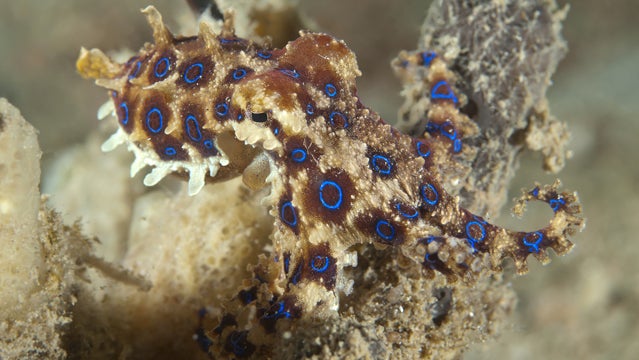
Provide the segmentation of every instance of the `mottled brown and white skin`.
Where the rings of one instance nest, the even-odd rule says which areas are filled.
[[[445,192],[446,174],[437,171],[441,162],[453,161],[454,155],[465,151],[463,141],[477,133],[476,125],[458,110],[464,99],[455,95],[455,77],[437,55],[431,52],[406,54],[403,66],[409,71],[426,71],[431,103],[427,115],[429,123],[422,138],[413,138],[397,131],[359,101],[355,80],[360,74],[354,54],[343,43],[326,34],[305,33],[282,49],[268,49],[235,36],[229,16],[220,35],[203,22],[197,37],[173,37],[153,6],[143,10],[153,28],[154,44],[148,44],[125,64],[115,63],[98,50],[82,51],[77,65],[80,73],[110,90],[111,99],[99,112],[99,118],[116,113],[120,129],[102,146],[107,151],[124,142],[136,157],[131,169],[133,175],[148,164],[154,168],[144,179],[145,185],[154,185],[171,172],[188,178],[188,193],[195,196],[205,184],[241,175],[251,189],[271,188],[264,202],[273,217],[272,251],[255,266],[255,277],[226,304],[226,311],[217,328],[199,333],[199,343],[214,357],[245,357],[269,354],[269,343],[299,318],[322,318],[339,308],[338,296],[348,295],[351,284],[344,279],[343,267],[358,265],[354,245],[372,242],[380,247],[398,247],[403,255],[423,265],[425,277],[440,271],[450,281],[472,281],[476,273],[487,266],[497,269],[504,258],[512,258],[519,273],[527,272],[526,259],[530,253],[544,263],[549,262],[547,248],[564,255],[574,245],[566,238],[583,224],[575,194],[557,191],[557,185],[534,188],[521,199],[519,208],[532,199],[547,202],[555,213],[549,225],[534,232],[520,232],[503,229],[458,206],[459,200]]]

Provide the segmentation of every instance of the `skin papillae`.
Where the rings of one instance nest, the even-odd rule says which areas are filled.
[[[213,356],[244,357],[267,354],[276,336],[302,318],[321,318],[338,310],[338,297],[350,291],[344,276],[345,266],[356,266],[355,245],[372,243],[380,248],[397,247],[402,255],[422,265],[425,277],[442,273],[450,281],[472,281],[482,269],[499,269],[503,259],[512,258],[519,274],[527,271],[526,258],[531,254],[543,263],[549,262],[548,248],[565,255],[574,245],[567,238],[583,225],[576,194],[558,191],[559,184],[535,187],[523,195],[515,209],[520,213],[528,200],[546,201],[555,213],[547,226],[532,232],[511,231],[495,225],[459,206],[459,200],[445,192],[446,173],[438,173],[438,165],[467,150],[462,142],[478,132],[475,123],[458,110],[466,99],[455,94],[455,76],[435,53],[405,53],[403,66],[412,71],[425,71],[430,93],[429,125],[421,138],[413,138],[397,131],[358,100],[355,78],[360,75],[354,55],[343,43],[326,34],[305,33],[282,49],[266,48],[234,36],[232,20],[228,15],[220,35],[203,22],[197,37],[176,37],[165,27],[157,10],[148,6],[144,11],[153,30],[154,44],[148,44],[125,64],[116,63],[98,50],[82,50],[77,66],[83,76],[96,79],[97,84],[110,90],[110,101],[98,111],[101,118],[115,112],[119,123],[119,130],[102,146],[107,151],[124,142],[136,157],[131,169],[132,175],[148,164],[154,168],[144,179],[145,185],[154,185],[171,172],[189,179],[188,193],[195,196],[205,184],[240,176],[251,189],[271,188],[264,201],[273,217],[272,251],[254,266],[255,276],[227,303],[218,327],[198,333],[199,344]]]

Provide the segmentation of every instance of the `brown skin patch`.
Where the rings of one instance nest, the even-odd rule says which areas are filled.
[[[348,174],[344,171],[340,169],[335,168],[329,170],[325,173],[316,170],[308,172],[309,178],[308,187],[303,196],[302,202],[305,210],[317,221],[323,221],[333,223],[340,223],[344,222],[346,214],[350,210],[352,203],[352,196],[356,195],[354,185]]]
[[[389,179],[395,177],[397,172],[395,159],[388,153],[376,150],[376,149],[369,147],[367,150],[366,155],[369,160],[368,165],[372,172],[375,177],[385,179]]]
[[[121,96],[114,91],[111,94],[119,124],[124,131],[129,134],[133,131],[134,127],[134,113],[137,107],[135,103],[129,102],[125,96]]]
[[[307,279],[311,281],[321,283],[327,290],[331,290],[335,287],[337,266],[336,265],[336,259],[331,256],[329,244],[325,243],[324,244],[309,247],[305,266],[302,269],[302,279]]]
[[[224,80],[224,83],[229,84],[237,83],[247,79],[251,77],[249,76],[255,72],[252,69],[244,66],[240,66],[230,70]]]
[[[186,103],[180,111],[180,120],[182,123],[182,139],[195,147],[202,157],[216,156],[219,152],[214,143],[215,138],[215,134],[208,129],[204,129],[203,126],[206,119],[204,113],[199,105],[194,103]]]
[[[151,139],[162,136],[171,118],[172,114],[168,105],[168,100],[163,93],[156,91],[148,91],[146,98],[142,102],[141,112],[137,113],[135,121],[140,123],[144,132]]]
[[[215,65],[210,56],[198,56],[182,63],[177,68],[179,75],[176,82],[177,86],[186,89],[195,89],[207,86],[208,82],[213,78],[214,74]]]
[[[159,53],[154,56],[155,57],[150,58],[148,64],[149,70],[147,74],[147,78],[149,85],[169,77],[176,68],[176,58],[173,52],[169,50],[164,51]]]
[[[291,201],[291,195],[287,194],[281,198],[278,207],[278,212],[280,219],[284,225],[286,227],[293,231],[294,235],[299,235],[299,222],[300,224],[299,214],[298,210],[294,207]]]
[[[291,111],[295,109],[297,104],[295,95],[302,90],[296,79],[283,73],[277,69],[274,69],[256,77],[258,78],[262,78],[266,87],[269,92],[275,92],[281,94],[281,96],[278,100],[278,104],[281,109]]]
[[[312,142],[310,138],[299,136],[294,136],[286,139],[284,144],[285,150],[285,155],[281,160],[288,169],[294,174],[304,169],[313,168],[317,168],[319,159],[323,154],[322,150]]]
[[[392,214],[388,214],[379,209],[372,209],[357,217],[355,221],[355,226],[368,237],[381,244],[388,245],[397,245],[402,244],[405,240],[405,229],[403,225],[392,220],[393,218]]]
[[[182,148],[182,144],[184,143],[181,139],[177,139],[170,135],[163,135],[156,138],[152,141],[152,143],[155,151],[162,160],[169,161],[188,161],[190,158],[187,151]]]

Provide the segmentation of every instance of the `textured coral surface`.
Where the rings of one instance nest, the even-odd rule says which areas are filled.
[[[589,231],[579,238],[577,250],[569,256],[554,262],[552,266],[542,271],[534,265],[532,274],[514,281],[514,285],[522,296],[516,315],[516,322],[509,326],[514,330],[501,337],[498,344],[488,343],[491,348],[481,352],[475,348],[467,356],[471,358],[481,356],[488,358],[536,357],[589,358],[631,358],[634,353],[631,340],[637,336],[637,328],[632,319],[636,318],[636,291],[637,269],[633,260],[637,254],[637,247],[627,240],[638,230],[628,216],[636,211],[636,190],[632,185],[637,178],[637,169],[633,162],[622,161],[624,155],[635,148],[632,135],[637,133],[636,124],[630,120],[630,114],[636,113],[632,99],[637,95],[630,90],[637,79],[629,75],[637,59],[636,51],[626,45],[635,35],[623,25],[632,23],[626,14],[632,14],[631,3],[616,2],[602,11],[596,9],[597,3],[580,2],[574,5],[565,30],[571,45],[572,50],[555,80],[556,84],[550,95],[550,102],[556,115],[562,119],[570,121],[575,140],[574,145],[575,157],[562,177],[564,182],[579,190],[588,205],[587,209],[590,216]],[[54,88],[65,87],[86,95],[89,87],[74,78],[68,65],[75,58],[78,43],[106,48],[115,48],[124,41],[131,41],[130,48],[137,48],[151,36],[135,10],[144,5],[109,6],[107,11],[96,9],[100,16],[98,20],[111,29],[107,34],[101,31],[101,38],[110,40],[103,42],[76,39],[90,35],[87,31],[73,37],[72,43],[69,36],[53,37],[46,44],[55,47],[44,52],[42,47],[32,47],[28,53],[20,50],[40,41],[43,30],[30,38],[30,31],[17,32],[23,37],[18,41],[14,40],[16,31],[2,31],[3,39],[10,39],[3,42],[3,54],[9,54],[10,61],[2,63],[2,88],[2,92],[15,102],[29,115],[38,113],[38,109],[42,106],[41,115],[27,116],[37,124],[42,134],[45,152],[51,156],[52,150],[64,147],[61,140],[82,127],[87,128],[94,126],[93,111],[102,100],[100,92],[91,92],[91,99],[73,100],[73,106],[68,105],[69,95],[62,96],[61,91],[51,91],[44,94],[29,89],[28,84],[40,89],[44,85]],[[166,233],[166,229],[179,224],[181,219],[185,221],[197,217],[196,213],[207,213],[224,199],[211,198],[219,203],[197,205],[192,202],[208,201],[210,195],[200,193],[201,199],[186,197],[171,199],[170,192],[180,183],[164,183],[159,193],[147,195],[136,207],[143,210],[145,201],[162,210],[149,217],[144,211],[132,209],[132,202],[142,190],[138,187],[142,179],[135,179],[129,183],[120,180],[109,182],[102,186],[96,183],[100,178],[126,175],[126,168],[131,159],[123,152],[106,157],[90,155],[90,151],[94,151],[104,137],[104,132],[100,139],[93,139],[75,149],[76,155],[68,154],[67,164],[86,158],[84,165],[76,167],[86,169],[83,187],[95,186],[97,191],[83,191],[85,200],[90,193],[94,201],[105,206],[117,201],[126,210],[95,210],[90,201],[84,201],[88,206],[75,208],[75,216],[72,209],[78,203],[77,191],[80,187],[81,182],[67,189],[67,193],[64,197],[70,207],[63,212],[72,221],[80,215],[90,219],[84,222],[94,222],[95,232],[103,242],[97,247],[108,248],[124,237],[144,237],[143,233]],[[198,325],[196,311],[200,305],[198,300],[184,307],[184,299],[174,295],[185,293],[185,288],[201,281],[194,277],[188,279],[180,272],[179,282],[172,282],[173,276],[162,275],[155,279],[147,273],[142,273],[150,280],[163,281],[165,289],[174,287],[174,292],[151,296],[157,304],[169,304],[157,313],[142,305],[135,305],[137,300],[128,305],[123,299],[129,299],[142,293],[134,287],[117,291],[118,287],[131,286],[118,284],[127,282],[139,286],[143,284],[122,276],[116,284],[112,284],[108,295],[93,303],[89,301],[94,296],[84,296],[85,304],[77,313],[79,335],[68,349],[80,351],[84,345],[100,350],[112,357],[118,355],[141,357],[140,349],[150,350],[147,344],[140,347],[122,346],[126,339],[143,338],[139,343],[147,342],[160,353],[168,348],[177,348],[166,343],[173,336],[183,336],[187,345],[189,340],[179,326],[159,330],[166,322],[156,322],[168,319],[188,318],[194,325],[179,325],[190,332]],[[336,340],[331,349],[348,348],[351,354],[373,353],[382,355],[389,343],[395,351],[411,351],[410,346],[405,346],[408,340],[419,336],[420,332],[411,326],[397,327],[398,331],[384,333],[383,326],[391,328],[394,321],[406,320],[405,324],[410,324],[411,317],[415,318],[423,314],[424,308],[416,305],[415,299],[428,297],[444,300],[436,302],[445,309],[447,296],[445,291],[433,294],[428,292],[428,284],[421,284],[417,277],[413,283],[404,280],[380,281],[376,271],[381,270],[395,271],[401,264],[396,264],[388,257],[377,258],[370,249],[361,249],[362,254],[371,254],[365,262],[360,262],[360,266],[365,269],[372,265],[376,270],[358,275],[362,285],[353,294],[370,299],[371,304],[377,303],[382,304],[386,312],[380,319],[386,319],[355,330],[352,320],[368,312],[366,307],[358,306],[345,312],[342,323],[336,321],[334,327],[326,330],[326,335],[343,333],[348,335]],[[98,27],[89,15],[88,8],[83,12],[80,7],[77,12],[49,9],[40,5],[35,9],[28,8],[28,3],[8,5],[9,11],[3,13],[13,16],[2,21],[3,26],[17,28],[21,25],[34,24],[27,15],[46,13],[45,22],[37,22],[46,28],[48,22],[64,18],[68,27],[74,29],[83,28],[77,24],[90,23],[92,28]],[[128,252],[128,246],[111,248],[111,256],[121,260],[124,253],[143,255],[147,259],[136,264],[133,255],[125,262],[128,267],[137,270],[150,267],[143,262],[154,263],[151,267],[171,275],[171,266],[165,266],[172,259],[164,257],[168,253],[189,258],[195,254],[182,246],[177,246],[167,241],[158,242],[157,247],[131,246],[135,251]],[[340,4],[338,8],[325,5],[311,12],[323,29],[345,39],[353,46],[360,46],[345,33],[338,30],[352,26],[357,29],[363,27],[347,8],[351,4]],[[472,322],[480,315],[488,320],[482,324],[494,324],[490,319],[505,318],[499,312],[512,312],[512,298],[502,285],[496,285],[492,288],[495,298],[490,297],[491,292],[479,287],[476,292],[486,294],[483,303],[499,305],[495,300],[501,299],[501,306],[489,307],[479,312],[466,312],[468,317],[444,321],[442,327],[452,326],[456,321],[464,321],[469,324],[469,333],[474,334]],[[380,65],[380,44],[395,44],[406,39],[391,38],[388,42],[377,39],[369,44],[371,50],[356,48],[364,75],[363,81],[374,81],[376,71],[366,71],[374,64]],[[390,97],[387,86],[361,86],[365,102],[385,111],[380,101]],[[529,167],[525,167],[515,189],[521,186],[529,186],[531,178],[540,179],[539,159],[526,159]],[[249,232],[244,239],[251,244],[247,249],[260,250],[260,224],[256,227],[246,226]],[[118,320],[118,316],[113,314],[121,314],[124,319],[140,315],[139,327],[113,331],[126,323]],[[414,22],[399,21],[413,27],[413,35],[421,19],[422,3],[419,7],[407,12],[414,16]],[[391,17],[398,12],[374,12],[375,6],[368,6],[365,11],[357,10],[376,19],[384,19],[384,14]],[[97,158],[100,162],[112,159],[113,170],[108,170],[99,176],[92,176],[100,167],[95,165]],[[321,343],[291,343],[291,349],[305,346],[313,353],[321,353]],[[42,51],[47,54],[65,54],[62,60],[42,62],[43,57],[33,51]],[[468,343],[463,337],[459,338],[445,337],[436,340],[455,348],[455,342]],[[57,171],[57,175],[46,175],[61,180],[58,184],[62,184],[73,174]],[[370,28],[370,17],[365,17],[368,28],[363,34],[374,39],[379,33]],[[212,273],[212,278],[217,278],[216,288],[227,282],[223,276]],[[414,34],[413,40],[404,45],[388,51],[395,54],[398,49],[414,47]],[[138,29],[137,41],[131,40],[131,30],[126,28],[134,26]],[[242,253],[248,263],[254,263],[256,254]],[[134,219],[136,229],[128,230],[132,212],[138,214]],[[603,22],[605,31],[592,27],[593,22]],[[130,6],[133,17],[121,15]],[[99,222],[100,215],[107,212],[113,214]],[[44,110],[47,103],[56,104],[51,111]],[[182,213],[178,209],[193,208],[192,213]],[[204,293],[203,298],[215,298],[216,294]],[[392,119],[392,111],[386,111],[384,118]],[[165,15],[170,7],[159,5]],[[205,238],[200,236],[200,247],[206,244]],[[390,73],[382,60],[381,67],[386,73]],[[340,14],[349,14],[348,19],[341,20]],[[348,297],[343,306],[348,307],[351,303]],[[487,327],[484,339],[493,328]],[[433,312],[439,313],[441,307],[434,307]],[[547,218],[547,214],[540,212],[540,218]],[[404,297],[405,292],[410,292],[413,297]],[[216,256],[208,261],[221,261]],[[362,344],[373,344],[368,348],[363,348]],[[84,116],[78,115],[78,111],[86,112]],[[542,225],[544,220],[540,219],[536,225]],[[458,306],[472,306],[460,302]],[[99,283],[94,279],[94,286],[99,287]],[[232,190],[225,188],[230,197]],[[111,241],[102,240],[110,237],[115,240]],[[227,295],[233,294],[229,286]],[[83,177],[72,176],[76,181]],[[551,175],[546,182],[553,182]],[[154,329],[154,333],[148,333],[148,329]],[[529,229],[535,228],[534,224],[530,224]],[[357,321],[360,326],[366,321]],[[31,101],[34,97],[42,101]],[[147,352],[148,356],[153,356],[153,352]],[[87,105],[79,107],[78,102]],[[77,123],[69,122],[77,118]],[[507,223],[505,219],[497,223]],[[217,226],[211,223],[208,228]],[[65,70],[69,75],[63,77]],[[377,328],[380,332],[370,331]],[[588,39],[582,43],[579,39]],[[376,92],[383,95],[371,95]],[[162,253],[162,247],[168,250]],[[17,68],[25,71],[16,72]],[[373,54],[369,59],[367,53]],[[120,220],[114,221],[113,216]]]

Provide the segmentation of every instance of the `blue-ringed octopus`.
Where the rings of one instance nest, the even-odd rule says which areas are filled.
[[[459,199],[448,194],[443,186],[448,179],[435,166],[465,151],[464,141],[477,133],[477,125],[459,110],[466,99],[455,90],[456,75],[447,68],[445,61],[433,52],[416,52],[404,54],[404,67],[425,71],[430,100],[428,124],[420,138],[402,134],[359,100],[355,80],[360,74],[354,53],[342,42],[326,34],[305,32],[281,49],[272,49],[235,36],[231,17],[227,17],[222,33],[215,33],[207,22],[202,22],[197,37],[178,37],[169,32],[156,8],[143,9],[153,30],[154,44],[148,44],[123,65],[113,61],[98,50],[82,50],[77,66],[80,73],[110,91],[110,100],[98,111],[101,119],[114,112],[120,125],[116,133],[102,146],[105,151],[124,143],[136,156],[131,168],[132,176],[147,165],[154,168],[143,180],[150,187],[172,172],[188,180],[188,193],[195,196],[206,184],[240,176],[250,189],[271,188],[263,202],[273,216],[272,251],[254,266],[254,277],[226,305],[218,326],[198,332],[198,343],[212,356],[246,357],[268,355],[272,336],[300,320],[339,310],[339,296],[347,296],[355,284],[343,280],[344,267],[357,265],[356,245],[373,243],[378,248],[396,247],[400,254],[422,265],[424,276],[445,275],[448,281],[472,281],[474,274],[487,265],[497,269],[505,258],[512,258],[519,274],[527,271],[526,259],[531,254],[543,263],[549,262],[548,248],[561,255],[574,247],[568,238],[582,223],[576,194],[556,190],[558,185],[534,187],[521,198],[520,205],[533,199],[548,203],[555,213],[547,226],[529,233],[501,228],[459,206]]]

